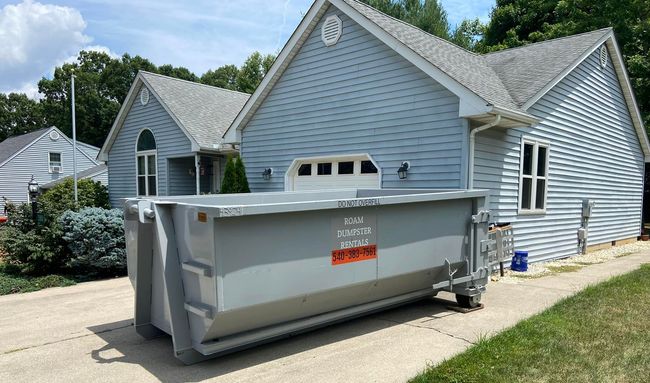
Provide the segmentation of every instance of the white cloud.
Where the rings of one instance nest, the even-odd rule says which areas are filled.
[[[26,0],[18,5],[7,5],[0,9],[0,73],[0,91],[23,89],[34,89],[36,83],[42,76],[50,73],[54,67],[75,54],[82,48],[90,43],[92,39],[84,33],[86,23],[79,11],[73,8],[46,4]],[[34,84],[30,88],[25,84]]]

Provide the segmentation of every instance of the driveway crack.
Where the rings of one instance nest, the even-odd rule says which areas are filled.
[[[402,322],[383,318],[376,318],[379,320],[412,327],[424,329],[431,330],[458,340],[464,341],[470,345],[474,345],[475,343],[463,337],[432,327],[425,326],[421,326],[416,324]]]
[[[109,328],[104,330],[81,335],[72,337],[69,337],[50,342],[22,347],[2,352],[1,356],[4,355],[22,351],[49,345],[65,342],[71,340],[82,338],[94,335],[101,334],[130,327],[133,325],[131,324],[113,328]]]

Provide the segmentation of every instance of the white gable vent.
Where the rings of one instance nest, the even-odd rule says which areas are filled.
[[[336,44],[341,37],[342,29],[342,22],[338,16],[333,15],[326,18],[322,26],[321,35],[322,40],[326,46],[330,46]]]
[[[604,68],[607,66],[608,58],[608,52],[605,44],[603,44],[600,49],[600,65],[603,69]]]
[[[140,93],[140,101],[142,106],[146,105],[149,101],[150,96],[149,91],[146,87],[143,87],[143,88]]]
[[[57,131],[53,130],[49,133],[49,138],[54,141],[56,141],[60,138],[60,134]]]

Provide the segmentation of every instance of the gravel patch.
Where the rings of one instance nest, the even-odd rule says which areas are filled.
[[[528,279],[538,278],[556,273],[565,272],[574,272],[588,265],[603,263],[616,258],[644,251],[650,251],[650,241],[640,241],[633,243],[614,247],[589,253],[584,255],[576,255],[567,258],[543,262],[529,263],[527,272],[517,272],[507,269],[504,277],[500,277],[498,270],[491,278],[492,281],[496,281],[504,283],[520,283]]]

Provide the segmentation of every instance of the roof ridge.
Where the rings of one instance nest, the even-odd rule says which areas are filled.
[[[409,27],[417,30],[438,40],[461,50],[474,56],[478,57],[482,57],[484,55],[478,54],[458,45],[451,42],[443,38],[430,33],[416,26],[396,18],[381,11],[365,3],[358,0],[347,0],[349,1],[353,1],[365,7],[370,9],[375,12],[379,13],[397,22]]]
[[[251,94],[247,93],[228,89],[210,85],[192,81],[178,78],[164,75],[143,70],[139,70],[139,73],[142,73],[177,81],[182,82],[188,83],[193,85],[206,87],[209,88],[221,91],[236,93],[248,96]]]
[[[526,44],[521,46],[513,47],[491,52],[486,53],[478,56],[486,57],[490,55],[497,54],[505,52],[509,52],[520,49],[543,44],[555,41],[563,40],[577,37],[607,30],[613,30],[613,27],[608,27],[602,28],[596,30],[579,33],[550,39]]]

